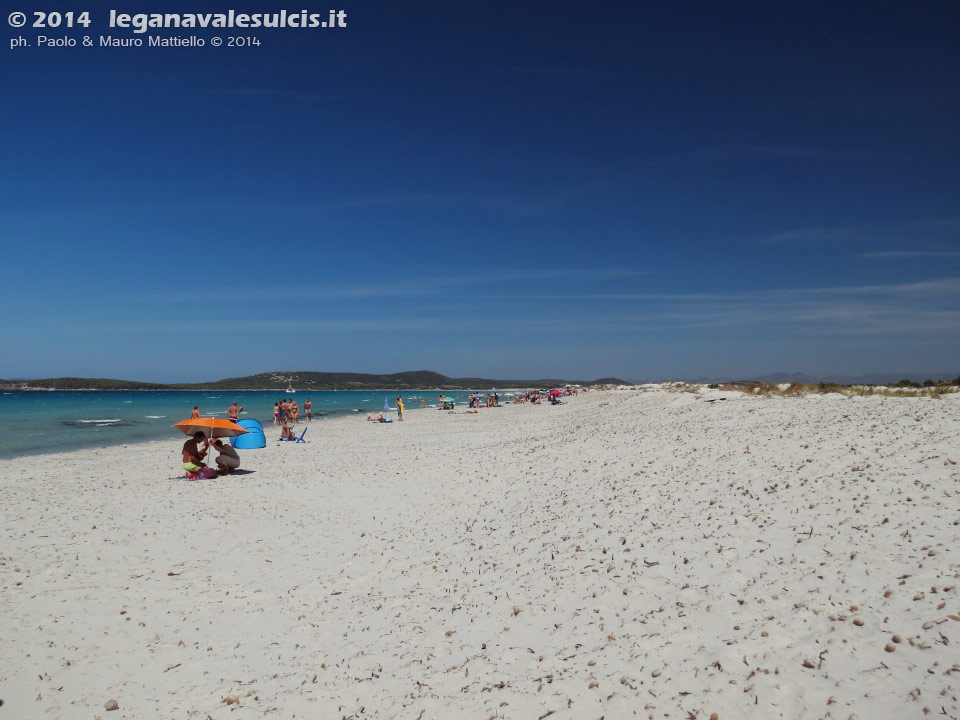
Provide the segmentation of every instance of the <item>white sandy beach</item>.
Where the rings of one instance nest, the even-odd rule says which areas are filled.
[[[180,481],[180,442],[154,443],[0,462],[2,545],[0,549],[0,719],[61,718],[654,718],[959,718],[960,709],[960,398],[747,397],[735,393],[620,390],[583,394],[560,406],[510,406],[468,414],[414,409],[402,424],[376,425],[359,417],[313,423],[303,444],[277,444],[278,430],[267,427],[268,447],[241,452],[245,475],[196,482]]]

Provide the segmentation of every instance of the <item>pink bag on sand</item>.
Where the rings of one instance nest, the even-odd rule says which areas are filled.
[[[199,479],[212,479],[218,477],[217,471],[212,468],[204,467],[199,470],[197,474]]]

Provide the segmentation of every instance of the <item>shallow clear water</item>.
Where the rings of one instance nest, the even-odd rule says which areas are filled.
[[[274,403],[287,395],[273,391],[112,391],[98,392],[56,391],[0,392],[0,458],[14,457],[155,440],[181,440],[184,435],[170,426],[189,417],[194,405],[198,405],[202,415],[223,418],[234,400],[246,409],[240,418],[255,418],[262,423],[270,437]],[[301,407],[301,421],[306,418],[301,406],[308,396],[313,402],[314,421],[337,416],[358,415],[383,410],[385,401],[393,408],[398,391],[334,391],[298,392],[293,397]],[[402,391],[406,410],[419,412],[421,396],[428,405],[437,405],[440,391]],[[459,401],[466,402],[469,392],[446,392]]]

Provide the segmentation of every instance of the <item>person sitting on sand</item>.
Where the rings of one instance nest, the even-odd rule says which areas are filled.
[[[230,406],[226,412],[228,419],[233,422],[237,422],[238,416],[243,410],[243,407],[238,407],[237,401],[234,401],[233,405]]]
[[[239,468],[240,462],[240,458],[235,448],[231,445],[225,444],[221,439],[216,439],[213,444],[219,453],[215,461],[218,468],[218,473],[223,475],[232,473],[234,470]]]
[[[284,418],[282,426],[282,432],[280,440],[296,440],[296,435],[294,431],[293,419],[289,413]]]
[[[205,434],[201,431],[196,431],[193,436],[184,443],[182,450],[182,459],[183,467],[186,472],[188,477],[197,475],[198,471],[205,467],[203,459],[207,452],[208,446]],[[199,446],[200,441],[203,441],[203,448]]]

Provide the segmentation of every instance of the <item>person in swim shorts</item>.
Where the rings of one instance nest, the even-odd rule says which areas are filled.
[[[196,431],[193,436],[184,443],[182,450],[182,457],[183,467],[189,476],[197,474],[199,470],[205,467],[203,459],[207,452],[208,446],[205,435],[202,431]],[[201,441],[203,441],[203,447],[198,446]]]
[[[238,407],[237,401],[234,401],[233,405],[230,406],[226,412],[227,418],[233,422],[237,422],[238,415],[243,411],[244,407]]]

